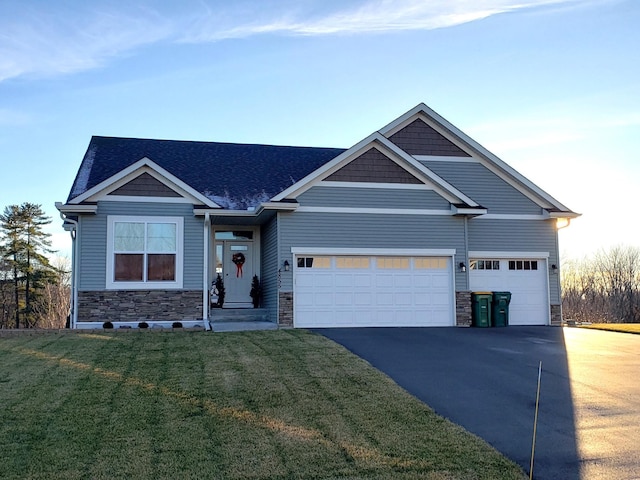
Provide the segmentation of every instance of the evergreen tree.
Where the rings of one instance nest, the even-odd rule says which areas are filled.
[[[47,253],[51,253],[49,235],[42,229],[52,221],[45,215],[40,205],[32,204],[27,202],[20,205],[12,205],[5,208],[3,213],[0,217],[0,236],[1,254],[11,271],[14,292],[15,306],[15,327],[20,328],[20,313],[24,314],[25,324],[30,327],[32,323],[33,302],[37,297],[39,291],[52,277],[52,269],[46,256]]]

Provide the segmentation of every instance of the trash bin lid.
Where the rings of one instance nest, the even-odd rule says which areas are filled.
[[[471,292],[475,295],[491,295],[494,293],[489,291],[490,292]]]

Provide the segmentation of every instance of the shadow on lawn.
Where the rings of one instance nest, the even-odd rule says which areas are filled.
[[[580,459],[577,448],[573,406],[567,355],[563,329],[544,327],[511,327],[485,329],[435,328],[420,328],[320,329],[315,331],[343,345],[394,379],[398,384],[433,408],[438,413],[479,436],[529,472],[539,363],[542,360],[541,387],[534,466],[534,479],[553,479],[580,480]]]

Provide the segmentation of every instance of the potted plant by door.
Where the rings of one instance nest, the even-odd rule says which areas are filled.
[[[218,274],[217,277],[212,286],[211,293],[211,306],[215,308],[222,308],[224,302],[225,294],[225,289],[223,280],[220,274]]]
[[[260,305],[260,302],[262,294],[262,287],[259,280],[258,276],[254,275],[252,279],[252,284],[250,292],[250,295],[252,299],[253,307],[257,309]]]

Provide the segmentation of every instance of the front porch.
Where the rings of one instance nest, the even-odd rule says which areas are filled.
[[[221,332],[251,330],[274,330],[279,328],[276,323],[269,321],[269,314],[267,309],[261,308],[213,308],[210,313],[209,320],[210,329],[216,332]]]

